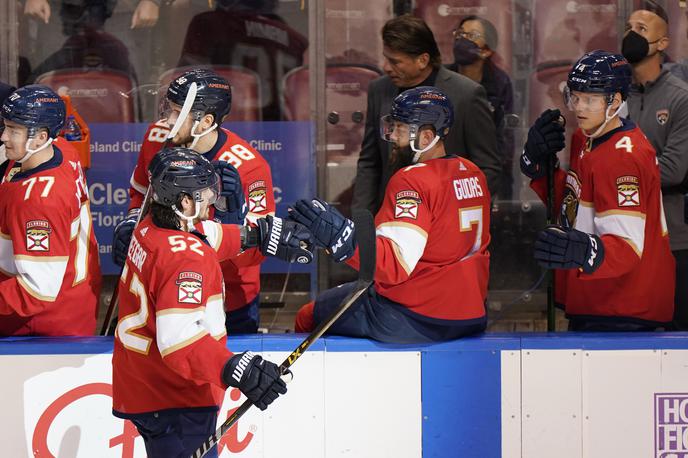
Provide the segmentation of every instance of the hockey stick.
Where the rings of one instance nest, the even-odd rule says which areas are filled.
[[[369,288],[373,281],[376,259],[375,227],[371,213],[366,210],[354,210],[352,220],[353,218],[359,248],[360,264],[358,279],[354,289],[342,302],[340,306],[332,312],[330,316],[318,325],[286,359],[280,364],[280,373],[284,375],[299,357],[339,319],[344,312]],[[192,454],[190,458],[201,458],[216,445],[225,433],[249,410],[252,405],[251,400],[247,400],[229,416],[221,426]]]
[[[191,111],[197,94],[197,84],[194,82],[190,84],[188,92],[175,124],[169,133],[161,149],[165,149],[180,130],[186,118]],[[101,330],[101,335],[105,336],[109,334],[112,323],[112,318],[114,313],[117,309],[119,297],[119,285],[124,268],[122,268],[112,293],[106,314]],[[149,182],[142,206],[134,226],[134,230],[146,214],[152,197],[151,186]]]
[[[556,155],[552,155],[548,158],[547,165],[547,183],[546,222],[548,226],[556,223],[554,204],[554,195],[555,191],[554,178],[554,173],[557,159]],[[555,290],[555,269],[550,269],[547,273],[548,278],[547,287],[547,329],[550,333],[556,330]],[[564,117],[560,115],[556,122],[565,128],[566,122]]]
[[[119,284],[121,280],[121,276],[124,271],[123,267],[114,286],[114,287],[106,313],[104,321],[101,328],[101,335],[104,336],[110,335],[110,332],[114,314],[118,307],[119,293]],[[147,212],[150,205],[152,195],[151,186],[149,185],[145,194],[142,206],[134,226],[134,230],[137,227]]]

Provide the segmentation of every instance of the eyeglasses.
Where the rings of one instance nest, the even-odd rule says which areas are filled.
[[[461,30],[455,30],[451,33],[456,41],[460,38],[466,38],[472,41],[475,41],[481,38],[483,38],[483,36],[480,32],[476,31],[472,31],[468,32]]]

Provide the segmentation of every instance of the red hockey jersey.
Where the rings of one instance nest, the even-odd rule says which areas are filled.
[[[275,213],[275,205],[270,167],[266,160],[244,140],[235,134],[219,127],[217,144],[203,156],[210,160],[224,160],[236,167],[240,175],[249,211],[247,220],[253,223],[258,218]],[[260,293],[260,264],[264,258],[258,249],[245,250],[241,255],[221,263],[226,287],[226,310],[231,311],[242,307],[255,298]],[[148,166],[154,155],[161,149],[169,131],[168,124],[161,122],[149,125],[131,180],[130,196],[131,200],[130,208],[140,208],[149,183],[147,171]]]
[[[0,335],[46,335],[53,336],[76,335],[92,335],[95,329],[101,282],[98,246],[92,224],[87,185],[77,151],[61,137],[53,144],[54,154],[52,159],[30,171],[20,172],[20,163],[5,162],[0,187],[0,300]]]
[[[469,320],[484,317],[489,273],[489,253],[487,249],[490,239],[490,196],[484,174],[469,160],[454,156],[448,156],[409,166],[395,173],[387,186],[382,206],[375,218],[376,229],[377,259],[375,278],[375,289],[380,295],[404,305],[414,312],[432,318],[451,320]],[[357,252],[349,263],[357,268],[359,260]]]
[[[564,305],[568,315],[614,316],[664,323],[672,320],[675,279],[675,263],[669,247],[667,228],[662,205],[659,173],[655,151],[643,133],[630,121],[624,120],[622,126],[589,143],[579,128],[572,137],[570,152],[570,169],[567,173],[558,168],[555,175],[555,208],[560,208],[559,224],[601,237],[604,247],[604,261],[598,269],[590,275],[574,269],[556,271],[556,302]],[[532,186],[542,199],[546,199],[546,179],[533,181]]]
[[[235,255],[240,249],[239,227],[235,225],[222,225],[206,220],[196,228],[207,237],[205,244],[197,235],[177,230],[162,229],[154,225],[149,215],[135,230],[130,244],[126,263],[120,279],[119,321],[116,329],[113,358],[113,412],[121,417],[173,408],[211,407],[220,405],[226,388],[221,379],[222,368],[232,353],[227,350],[226,341],[223,282],[218,260]]]

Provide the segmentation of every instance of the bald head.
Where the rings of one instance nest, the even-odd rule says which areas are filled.
[[[656,13],[649,10],[641,9],[633,12],[627,22],[626,29],[627,30],[631,29],[642,35],[651,42],[668,35],[668,24],[666,20]]]

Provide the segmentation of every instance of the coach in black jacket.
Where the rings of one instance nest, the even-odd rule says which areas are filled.
[[[455,110],[454,124],[445,140],[446,153],[466,157],[477,165],[486,175],[490,191],[494,194],[498,185],[501,163],[497,148],[495,127],[484,88],[468,78],[442,67],[440,53],[431,30],[421,19],[407,15],[389,20],[382,29],[385,61],[384,68],[386,75],[370,83],[368,90],[368,101],[365,131],[358,163],[352,207],[357,208],[366,208],[375,214],[380,206],[387,183],[396,170],[401,166],[390,157],[391,145],[380,138],[380,115],[389,113],[393,99],[404,90],[419,86],[435,86],[447,94],[451,100]]]

